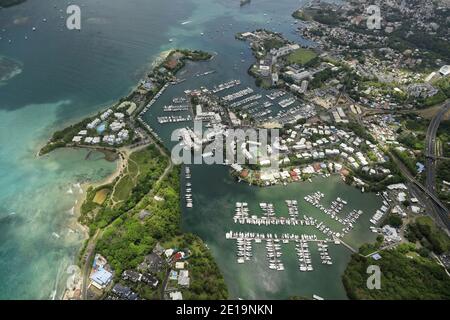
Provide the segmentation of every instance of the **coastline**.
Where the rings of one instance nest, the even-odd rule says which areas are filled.
[[[83,299],[87,276],[86,261],[80,261],[80,256],[86,249],[91,239],[88,226],[82,224],[79,220],[81,213],[81,208],[87,197],[89,188],[97,188],[114,182],[123,172],[127,167],[129,157],[133,152],[149,146],[148,142],[137,146],[127,145],[116,147],[109,147],[94,145],[72,145],[68,144],[55,147],[43,153],[43,148],[39,149],[35,155],[36,157],[40,157],[52,152],[56,149],[86,149],[103,153],[106,161],[109,153],[113,153],[119,156],[114,160],[116,163],[116,168],[110,175],[105,178],[98,181],[92,181],[81,183],[79,186],[81,191],[73,208],[73,215],[68,223],[68,227],[76,232],[82,233],[82,238],[81,245],[76,255],[72,258],[73,264],[79,268],[77,273],[66,278],[67,284],[70,278],[72,281],[71,287],[66,287],[61,293],[59,299],[67,300],[78,299]],[[143,77],[154,71],[159,65],[163,64],[168,57],[175,52],[184,51],[190,53],[194,52],[197,53],[201,51],[195,51],[180,49],[172,49],[161,52],[158,56],[150,65],[150,70],[146,70]],[[174,71],[174,75],[185,66],[185,59],[194,61],[203,60],[212,60],[218,53],[211,54],[203,52],[201,53],[209,55],[208,59],[187,57],[179,60],[180,66]],[[123,99],[128,99],[139,89],[140,81],[138,81],[124,97],[113,100],[110,104],[115,104],[119,102]],[[63,131],[66,126],[76,125],[84,119],[89,118],[89,115],[73,122],[63,125]],[[45,143],[45,148],[50,144],[54,143],[51,136]],[[92,114],[100,112],[106,108],[101,108]],[[57,279],[57,285],[62,279]],[[151,138],[152,143],[158,144]],[[166,83],[170,83],[170,80],[166,79]],[[87,160],[89,153],[88,154],[85,160]]]
[[[96,181],[85,182],[80,184],[80,190],[82,191],[76,200],[75,206],[73,208],[73,216],[70,220],[68,226],[71,229],[82,234],[82,239],[80,243],[80,246],[76,253],[72,258],[73,264],[79,267],[81,271],[77,274],[73,274],[74,278],[73,283],[76,283],[75,288],[71,289],[66,287],[61,293],[59,300],[69,300],[73,299],[75,291],[79,289],[81,290],[82,280],[85,276],[83,272],[82,264],[79,260],[80,253],[86,248],[86,245],[90,238],[88,227],[80,222],[79,218],[81,215],[81,207],[85,201],[87,196],[87,190],[91,187],[96,188],[111,183],[122,174],[122,170],[126,166],[128,155],[126,155],[125,158],[119,157],[115,160],[116,164],[116,168],[112,173],[103,179]],[[102,151],[92,147],[93,151],[101,152]],[[72,148],[75,149],[84,149],[82,148]],[[119,150],[118,154],[122,154]]]

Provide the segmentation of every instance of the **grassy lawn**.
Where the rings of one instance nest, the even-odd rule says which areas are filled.
[[[147,150],[143,150],[131,154],[128,163],[126,171],[128,173],[122,177],[118,182],[115,188],[113,196],[114,201],[118,202],[127,200],[132,190],[138,182],[139,178],[148,174],[157,163],[156,162],[157,160],[151,157],[151,152]]]
[[[120,179],[115,188],[114,196],[114,200],[117,201],[123,201],[127,199],[131,191],[135,184],[133,179],[128,175],[126,175]]]
[[[296,64],[303,65],[307,63],[316,57],[318,55],[313,51],[309,49],[301,48],[296,50],[287,56],[287,61],[291,64]]]

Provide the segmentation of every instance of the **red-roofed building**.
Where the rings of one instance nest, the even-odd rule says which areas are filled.
[[[244,169],[240,174],[241,177],[243,178],[247,178],[249,174],[248,170],[246,169]]]

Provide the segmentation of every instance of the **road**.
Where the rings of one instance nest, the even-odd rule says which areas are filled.
[[[450,232],[450,221],[448,208],[440,201],[435,192],[435,161],[442,158],[440,155],[436,155],[435,144],[437,131],[440,123],[443,117],[450,107],[450,102],[446,101],[442,106],[441,110],[434,116],[427,131],[426,144],[426,168],[427,182],[425,186],[415,179],[405,166],[396,156],[391,153],[389,153],[392,158],[402,173],[402,174],[408,181],[408,187],[419,201],[427,208],[428,212],[436,222]],[[368,116],[373,114],[386,113],[391,113],[396,112],[401,113],[403,112],[388,110],[372,111],[369,112],[365,111],[362,117]],[[413,111],[406,111],[403,113],[408,113]]]
[[[448,213],[448,209],[442,203],[438,197],[433,194],[418,181],[415,179],[406,167],[396,156],[391,153],[389,153],[404,177],[408,180],[408,188],[415,196],[428,210],[427,212],[436,222],[450,232],[450,221]]]
[[[115,220],[100,230],[97,230],[95,235],[89,240],[84,257],[84,264],[82,268],[82,299],[85,300],[88,298],[87,295],[89,279],[91,268],[91,262],[95,253],[97,241],[103,233]],[[168,175],[172,170],[174,166],[172,161],[166,150],[160,146],[153,140],[152,135],[149,138],[152,144],[156,146],[160,152],[168,158],[168,164],[163,173],[153,185],[146,197],[153,197],[155,194],[156,188]],[[133,151],[144,148],[148,146],[148,144],[145,144],[133,149]],[[121,152],[127,152],[131,154],[131,150],[126,148],[122,148]]]
[[[95,248],[97,240],[100,234],[100,230],[97,230],[94,236],[90,239],[86,248],[86,252],[84,256],[84,264],[82,270],[82,283],[81,294],[82,292],[81,299],[83,300],[87,300],[87,292],[88,286],[91,267],[91,262],[93,258],[95,252]]]
[[[436,162],[438,156],[436,148],[436,135],[440,124],[444,116],[450,108],[450,102],[446,102],[442,107],[440,111],[433,117],[428,128],[426,138],[425,155],[426,153],[426,188],[432,193],[436,195]]]

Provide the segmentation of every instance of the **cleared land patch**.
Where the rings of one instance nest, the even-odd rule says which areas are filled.
[[[291,53],[287,56],[287,59],[290,64],[296,64],[303,65],[307,63],[316,57],[317,57],[317,54],[313,51],[309,49],[301,48],[300,48]]]
[[[98,191],[97,191],[93,199],[93,202],[99,205],[102,205],[105,201],[110,191],[111,190],[104,188],[106,189],[102,189]]]

